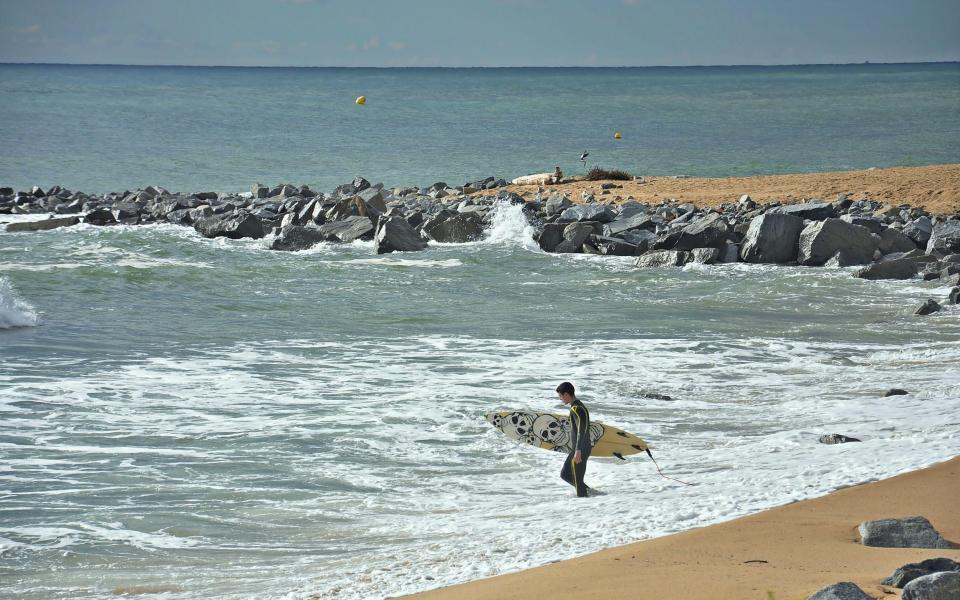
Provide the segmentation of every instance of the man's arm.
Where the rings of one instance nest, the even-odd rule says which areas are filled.
[[[582,454],[589,453],[591,447],[589,435],[589,419],[579,407],[572,407],[571,412],[573,419],[573,423],[576,433],[576,447],[573,449],[578,453]]]

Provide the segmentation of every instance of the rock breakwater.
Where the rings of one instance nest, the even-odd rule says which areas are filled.
[[[387,188],[359,177],[328,192],[317,192],[303,185],[282,184],[271,188],[255,183],[249,192],[238,194],[209,192],[173,193],[156,186],[99,196],[70,191],[57,186],[45,191],[35,186],[29,192],[0,187],[0,214],[53,213],[53,218],[7,225],[8,232],[49,230],[83,222],[99,226],[166,222],[195,228],[204,237],[270,238],[270,248],[280,251],[304,250],[320,243],[347,243],[357,240],[373,240],[375,252],[418,251],[433,243],[463,243],[479,240],[490,226],[497,203],[519,204],[532,227],[535,242],[544,252],[635,256],[638,268],[740,262],[784,265],[860,267],[853,275],[865,279],[940,279],[947,286],[960,286],[960,215],[936,215],[907,204],[892,206],[868,199],[854,200],[841,194],[832,203],[818,198],[792,204],[754,202],[748,195],[711,209],[665,199],[655,205],[629,199],[619,202],[599,202],[588,196],[574,201],[560,193],[529,192],[522,195],[502,189],[507,182],[491,177],[453,187],[441,181],[426,187]]]

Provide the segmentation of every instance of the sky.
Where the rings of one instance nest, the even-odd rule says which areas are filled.
[[[643,66],[960,61],[960,0],[343,0],[0,0],[0,62],[265,66]]]

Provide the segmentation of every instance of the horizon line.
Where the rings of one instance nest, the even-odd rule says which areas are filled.
[[[469,66],[419,65],[397,66],[299,65],[230,65],[208,64],[157,64],[123,63],[81,63],[59,62],[14,62],[0,61],[0,65],[9,66],[88,66],[111,67],[205,68],[308,69],[463,69],[645,69],[698,68],[759,67],[802,67],[825,66],[868,66],[959,64],[960,59],[953,60],[929,61],[877,62],[870,61],[835,63],[768,63],[671,65],[567,65]]]

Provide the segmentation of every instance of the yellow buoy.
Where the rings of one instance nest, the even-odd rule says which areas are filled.
[[[359,105],[364,105],[366,102],[366,97],[361,95],[362,96],[358,96],[355,102]]]
[[[622,136],[620,132],[615,132],[614,137],[614,138],[619,140],[620,138],[621,140]]]

